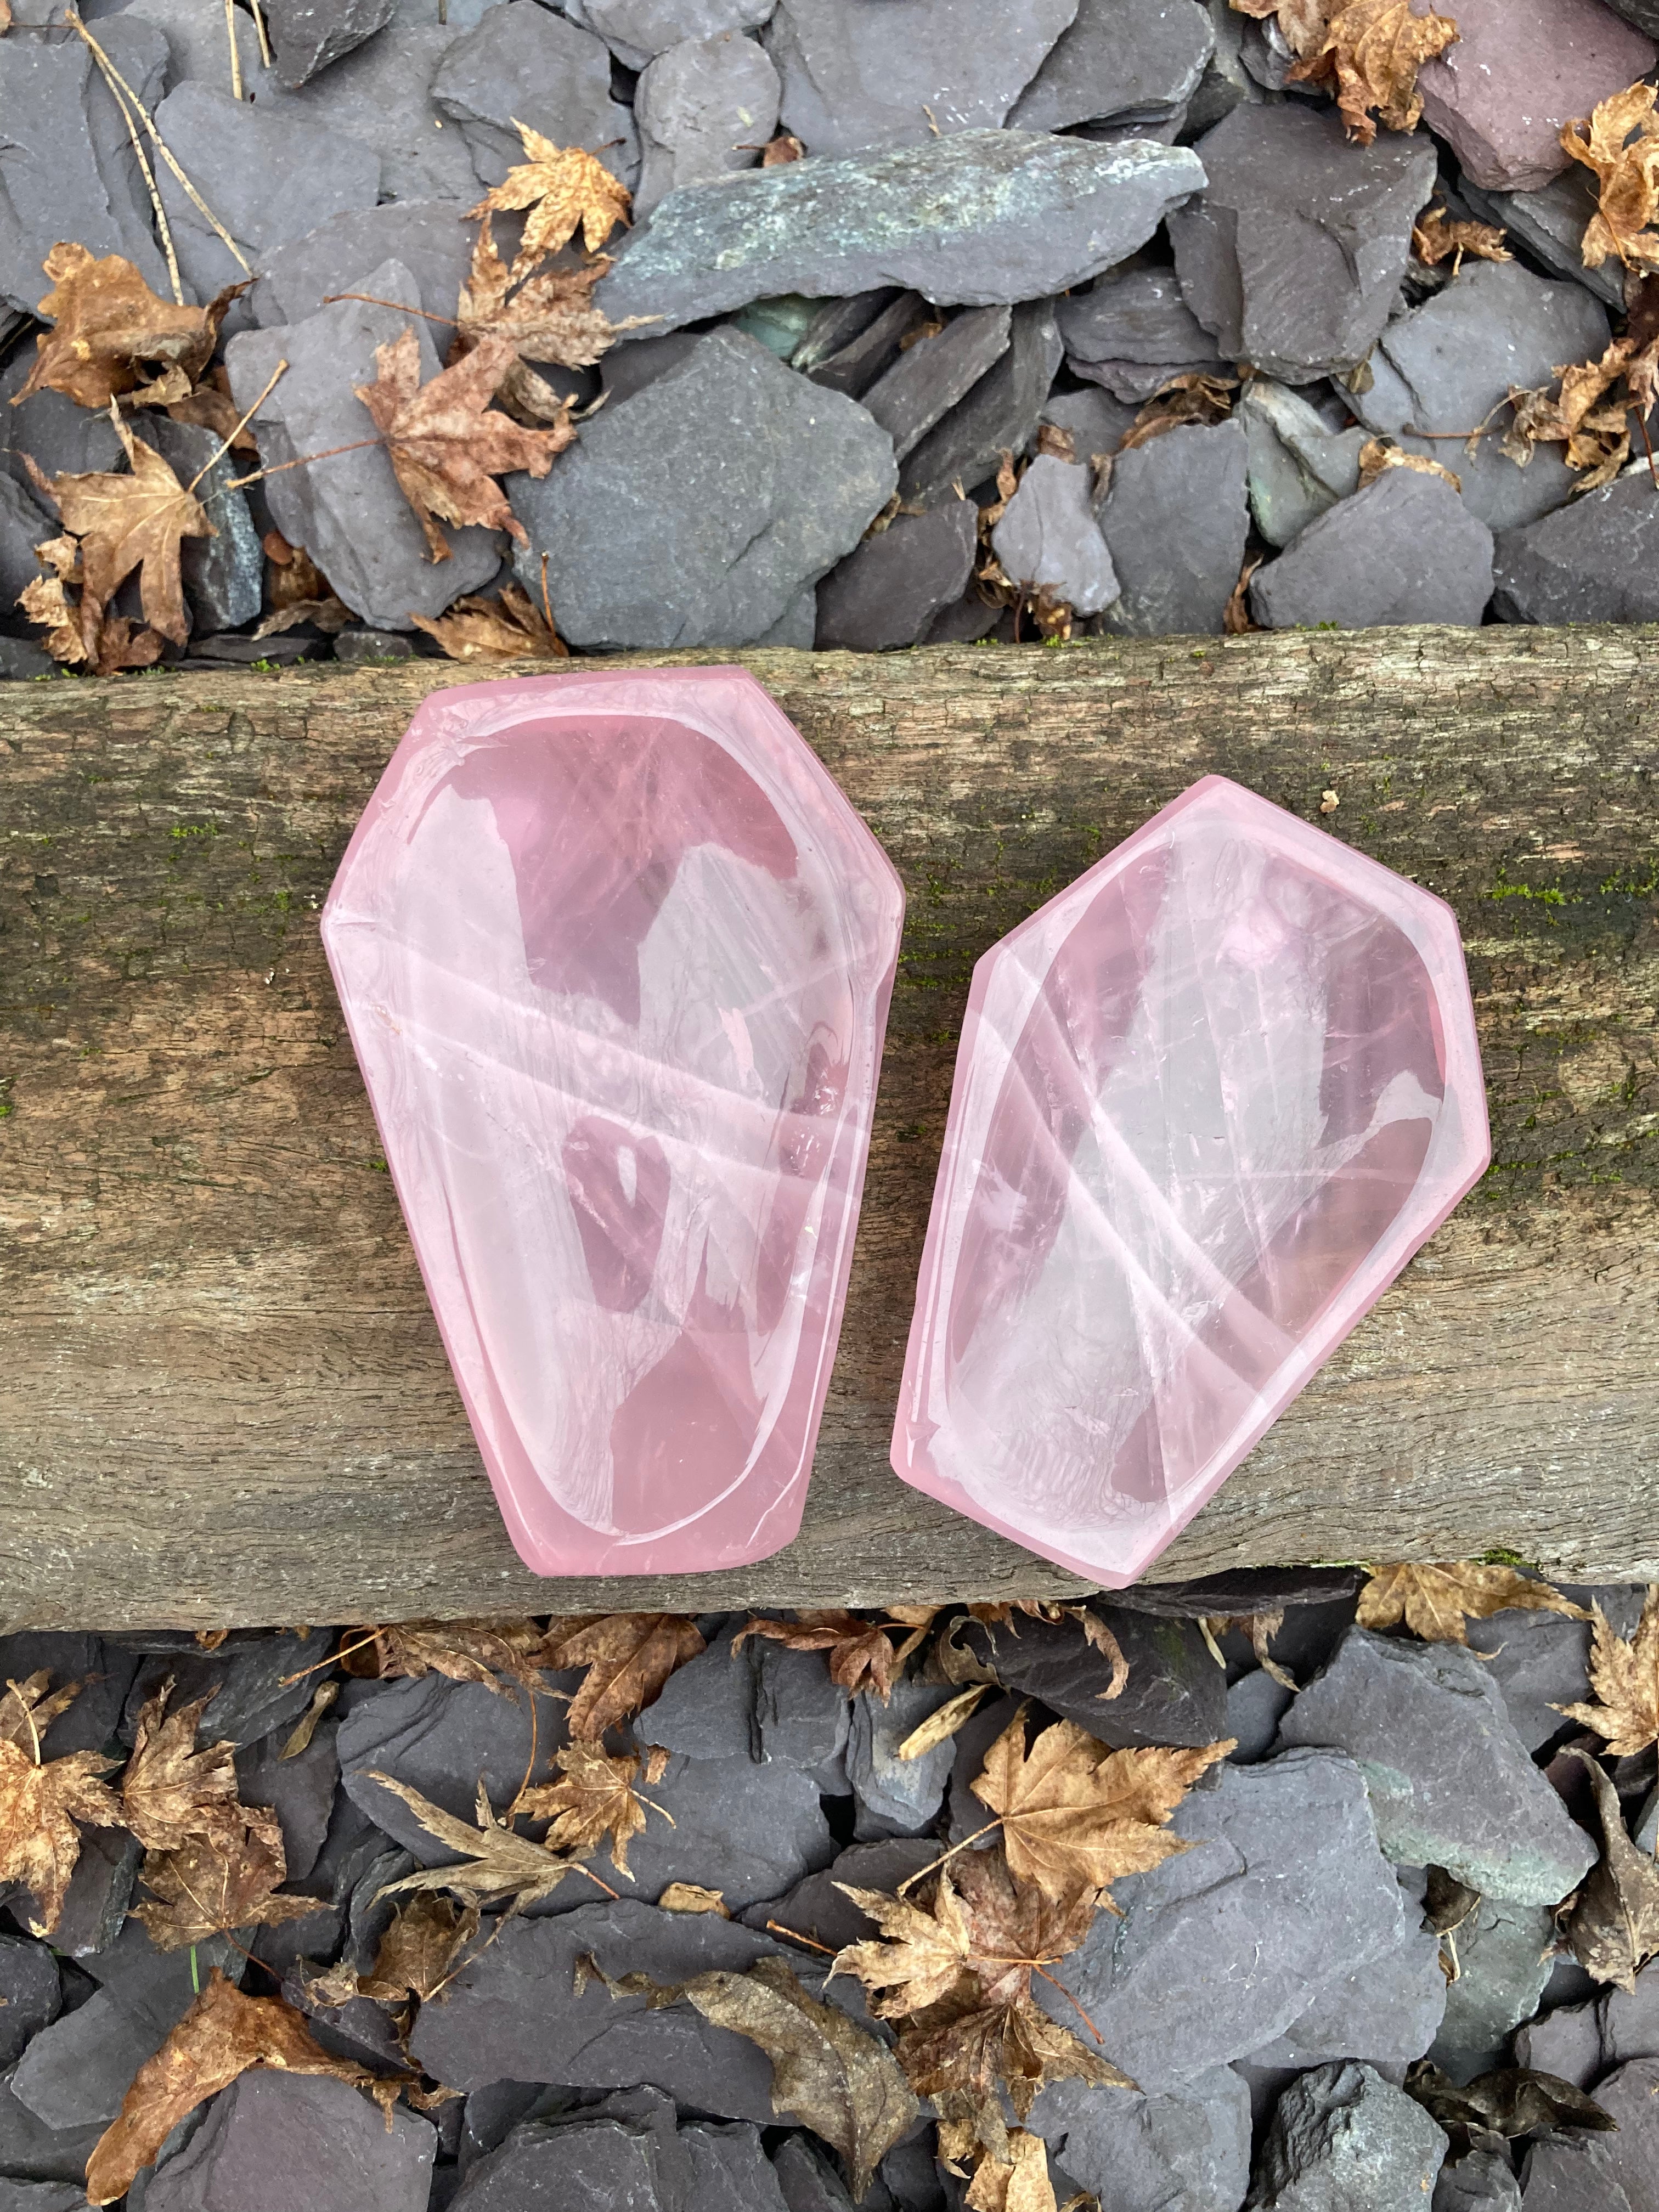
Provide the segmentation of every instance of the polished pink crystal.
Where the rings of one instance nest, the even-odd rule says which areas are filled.
[[[1202,779],[991,950],[975,966],[913,1319],[891,1459],[901,1477],[969,1516],[1109,1588],[1133,1582],[1200,1508],[1483,1172],[1490,1146],[1473,1010],[1455,919],[1441,900],[1224,778]]]
[[[846,798],[762,687],[738,668],[563,675],[468,686],[428,697],[398,746],[352,838],[324,910],[323,938],[430,1300],[511,1538],[526,1563],[542,1574],[681,1572],[759,1559],[795,1534],[840,1328],[904,902],[897,876]]]

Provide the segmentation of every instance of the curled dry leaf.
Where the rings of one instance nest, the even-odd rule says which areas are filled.
[[[350,624],[354,618],[302,547],[294,547],[274,530],[268,532],[261,542],[268,562],[266,595],[273,610],[252,633],[257,640],[283,632],[307,622],[331,636]]]
[[[885,1622],[873,1622],[844,1609],[819,1609],[798,1612],[792,1622],[751,1618],[733,1639],[734,1652],[750,1636],[759,1636],[793,1650],[827,1651],[830,1680],[851,1693],[867,1687],[885,1701],[906,1662],[923,1639],[939,1608],[901,1606],[890,1608]],[[899,1643],[893,1642],[894,1631],[901,1632]]]
[[[30,1896],[15,1900],[13,1908],[37,1936],[49,1936],[56,1930],[82,1844],[77,1821],[107,1826],[120,1825],[120,1804],[100,1778],[112,1765],[100,1753],[85,1750],[48,1762],[40,1758],[40,1737],[81,1686],[47,1697],[48,1676],[40,1674],[9,1685],[0,1713],[0,1882],[18,1882]]]
[[[1564,151],[1590,171],[1595,180],[1598,211],[1586,228],[1581,250],[1584,265],[1595,268],[1615,256],[1628,268],[1659,265],[1659,234],[1652,227],[1659,212],[1659,116],[1656,116],[1656,88],[1642,81],[1597,105],[1589,118],[1571,120],[1559,134]]]
[[[1659,1950],[1659,1861],[1637,1846],[1626,1832],[1617,1790],[1601,1765],[1581,1749],[1573,1750],[1589,1776],[1604,1838],[1602,1856],[1581,1887],[1565,1930],[1573,1955],[1595,1979],[1634,1992],[1637,1973]]]
[[[457,599],[445,613],[433,619],[412,613],[410,619],[440,644],[447,656],[462,661],[473,659],[568,659],[568,648],[525,591],[515,583],[503,586],[496,599],[471,594]]]
[[[805,152],[804,143],[792,133],[782,132],[762,147],[760,166],[764,168],[789,164],[804,158]]]
[[[692,1914],[706,1914],[730,1920],[732,1917],[720,1892],[699,1885],[677,1881],[669,1884],[656,1900],[659,1910]]]
[[[1262,564],[1265,556],[1256,554],[1245,556],[1239,575],[1224,610],[1223,629],[1224,635],[1243,635],[1257,629],[1249,610],[1249,588],[1255,574]]]
[[[1558,1709],[1603,1738],[1611,1756],[1632,1757],[1659,1741],[1659,1583],[1649,1588],[1637,1630],[1630,1642],[1620,1638],[1598,1606],[1592,1608],[1593,1631],[1589,1670],[1595,1703],[1575,1703]]]
[[[520,469],[536,477],[546,476],[555,456],[574,441],[575,431],[567,420],[556,429],[529,430],[488,405],[518,355],[510,337],[485,337],[464,359],[421,386],[418,339],[412,325],[406,325],[395,341],[377,348],[375,383],[354,388],[381,434],[400,489],[421,521],[433,561],[448,559],[450,550],[439,522],[504,529],[522,544],[529,541],[495,477]]]
[[[84,635],[88,605],[100,617],[125,579],[137,568],[141,573],[141,599],[145,619],[160,636],[181,646],[190,635],[190,625],[182,595],[180,550],[183,538],[217,535],[194,494],[180,484],[167,462],[114,416],[114,425],[131,465],[131,473],[61,474],[52,480],[51,490],[66,527],[80,542],[82,584],[82,618]]]
[[[380,1680],[418,1679],[434,1673],[452,1680],[474,1683],[506,1696],[516,1695],[515,1685],[533,1693],[545,1689],[532,1657],[543,1643],[543,1632],[527,1616],[500,1620],[464,1619],[450,1621],[425,1620],[369,1627],[349,1632],[343,1637],[339,1663],[348,1674]]]
[[[514,1809],[529,1819],[551,1818],[544,1845],[580,1857],[590,1856],[609,1837],[611,1858],[622,1875],[629,1875],[626,1855],[631,1838],[647,1826],[647,1803],[635,1791],[641,1767],[637,1753],[612,1756],[592,1741],[576,1741],[561,1747],[556,1755],[561,1779],[522,1791]]]
[[[1504,243],[1506,234],[1504,228],[1471,219],[1451,219],[1444,207],[1436,204],[1423,211],[1413,226],[1411,236],[1412,252],[1423,264],[1432,267],[1450,258],[1455,276],[1465,255],[1495,263],[1512,262],[1514,257]]]
[[[1006,2158],[982,2155],[963,2200],[969,2212],[1056,2212],[1056,2198],[1048,2172],[1047,2145],[1042,2137],[1020,2129],[1011,2129],[1006,2134]]]
[[[556,1670],[585,1667],[586,1677],[571,1701],[568,1729],[573,1741],[597,1741],[609,1728],[631,1717],[656,1698],[673,1671],[705,1649],[704,1640],[692,1621],[678,1614],[616,1613],[597,1619],[559,1620],[549,1624],[539,1663]]]
[[[1250,1614],[1202,1616],[1199,1624],[1214,1656],[1224,1668],[1225,1662],[1216,1639],[1230,1631],[1237,1631],[1248,1638],[1258,1665],[1282,1686],[1294,1692],[1298,1686],[1293,1676],[1271,1656],[1271,1641],[1284,1626],[1284,1607]],[[1322,806],[1322,811],[1334,811]]]
[[[982,1700],[987,1685],[975,1683],[951,1698],[921,1723],[899,1745],[896,1755],[901,1761],[914,1761],[952,1737]]]
[[[1190,370],[1171,378],[1143,405],[1117,448],[1121,454],[1170,430],[1190,424],[1210,425],[1229,417],[1237,380],[1219,374]]]
[[[483,337],[511,337],[521,360],[552,363],[573,368],[594,365],[612,344],[618,329],[635,327],[643,319],[635,318],[617,327],[592,302],[593,287],[612,265],[608,257],[598,256],[582,264],[544,270],[526,280],[517,276],[501,258],[494,241],[490,217],[485,213],[473,252],[468,276],[461,289],[457,311],[457,334],[452,361],[471,350]]]
[[[1424,1640],[1466,1644],[1465,1619],[1484,1619],[1505,1609],[1549,1610],[1578,1620],[1588,1617],[1583,1611],[1546,1583],[1523,1577],[1510,1567],[1466,1562],[1436,1565],[1405,1564],[1374,1567],[1358,1600],[1358,1624],[1370,1630],[1386,1629],[1403,1620],[1409,1631]]]
[[[285,1851],[276,1816],[265,1808],[240,1808],[236,1819],[204,1832],[190,1833],[175,1849],[147,1856],[142,1877],[152,1896],[132,1907],[157,1950],[184,1949],[216,1936],[256,1925],[274,1925],[310,1917],[321,1910],[318,1899],[274,1894],[286,1874]]]
[[[19,1681],[8,1678],[4,1696],[0,1698],[0,1739],[26,1749],[38,1764],[43,1738],[54,1722],[70,1709],[86,1684],[81,1680],[65,1685],[55,1692],[50,1692],[50,1674],[43,1669]]]
[[[212,367],[195,389],[179,399],[167,404],[165,410],[171,420],[210,429],[231,452],[257,453],[257,441],[231,395],[228,372],[222,364]]]
[[[327,2054],[313,2040],[300,2016],[276,1999],[246,1997],[215,1969],[206,1988],[155,2054],[141,2066],[115,2118],[94,2147],[88,2163],[86,2182],[88,2202],[98,2206],[123,2197],[138,2172],[151,2163],[173,2127],[192,2110],[253,2067],[269,2066],[295,2073],[327,2075],[360,2087],[375,2084],[364,2069]]]
[[[246,286],[233,286],[204,307],[171,304],[155,295],[131,263],[118,254],[98,258],[79,244],[60,243],[52,247],[42,265],[53,287],[39,303],[38,313],[54,325],[38,335],[36,360],[12,404],[46,387],[59,391],[86,408],[102,409],[118,395],[135,394],[142,402],[162,404],[184,400],[212,356],[225,312]]]
[[[1291,82],[1317,83],[1334,95],[1352,139],[1363,145],[1374,142],[1377,120],[1390,130],[1410,131],[1420,118],[1422,103],[1415,85],[1421,63],[1435,57],[1459,36],[1455,21],[1430,13],[1413,14],[1406,0],[1231,0],[1234,10],[1260,19],[1275,14],[1287,46],[1297,60],[1290,73]]]
[[[470,1826],[392,1777],[375,1771],[368,1778],[403,1800],[426,1831],[449,1849],[465,1854],[462,1864],[424,1869],[387,1886],[381,1895],[436,1890],[451,1890],[467,1904],[482,1905],[506,1899],[512,1914],[551,1893],[574,1868],[574,1861],[556,1857],[541,1844],[519,1834],[493,1814],[482,1783],[479,1786],[477,1826]]]
[[[1364,489],[1391,469],[1402,468],[1420,473],[1439,477],[1458,492],[1462,490],[1462,479],[1447,467],[1428,457],[1411,453],[1382,437],[1367,440],[1360,448],[1358,488]]]
[[[124,1822],[149,1852],[173,1851],[191,1837],[233,1832],[241,1825],[234,1744],[225,1740],[201,1751],[195,1749],[198,1723],[217,1688],[169,1713],[166,1710],[174,1683],[170,1677],[141,1710],[136,1726],[134,1748],[120,1782]]]
[[[515,278],[523,276],[550,253],[564,247],[580,228],[586,252],[596,252],[618,222],[627,224],[632,196],[593,155],[580,148],[562,149],[514,118],[526,160],[513,168],[469,214],[475,218],[495,210],[531,210],[512,271]]]
[[[1514,2138],[1541,2130],[1564,2126],[1606,2132],[1618,2124],[1592,2098],[1563,2078],[1532,2069],[1508,2068],[1488,2072],[1463,2085],[1457,2084],[1429,2061],[1422,2059],[1408,2069],[1403,2087],[1455,2140],[1466,2144],[1475,2132]]]
[[[286,1740],[279,1757],[284,1761],[298,1757],[309,1747],[319,1723],[337,1699],[340,1686],[337,1682],[327,1681],[320,1685],[314,1692],[309,1705]]]
[[[1616,384],[1635,368],[1632,342],[1627,337],[1613,340],[1597,362],[1571,365],[1561,370],[1558,389],[1510,390],[1509,396],[1513,418],[1499,443],[1499,450],[1520,466],[1526,467],[1537,444],[1557,441],[1564,446],[1563,458],[1569,467],[1583,472],[1580,489],[1588,491],[1612,481],[1620,472],[1630,453],[1629,409],[1625,396],[1607,397]]]
[[[380,1942],[371,1973],[356,1981],[354,1993],[383,2002],[399,2002],[410,1996],[423,2001],[435,1995],[453,1974],[461,1953],[477,1934],[480,1913],[475,1902],[459,1909],[449,1899],[429,1892],[419,1894],[397,1911]]]

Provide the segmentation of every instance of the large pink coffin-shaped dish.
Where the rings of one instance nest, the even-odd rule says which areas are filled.
[[[509,1534],[527,1565],[544,1574],[690,1571],[759,1559],[796,1534],[844,1301],[903,902],[896,874],[841,792],[767,694],[740,669],[568,675],[466,687],[428,698],[397,750],[350,842],[323,915],[323,937],[430,1299]]]
[[[1485,1170],[1490,1146],[1473,1011],[1456,923],[1443,902],[1224,778],[1206,777],[986,954],[975,970],[909,1341],[892,1462],[903,1479],[1021,1544],[1110,1588],[1133,1582],[1215,1491]]]

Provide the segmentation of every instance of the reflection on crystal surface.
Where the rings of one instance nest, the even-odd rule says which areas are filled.
[[[686,1571],[760,1559],[795,1534],[841,1318],[903,905],[896,876],[848,803],[769,696],[741,670],[684,670],[624,677],[581,673],[464,688],[428,700],[399,746],[353,839],[326,905],[323,936],[428,1292],[511,1535],[527,1563],[542,1573]]]
[[[1455,919],[1438,899],[1224,779],[1203,780],[987,954],[975,968],[913,1322],[892,1459],[899,1474],[969,1515],[1111,1587],[1134,1579],[1208,1498],[1482,1172],[1490,1152],[1472,1006]]]

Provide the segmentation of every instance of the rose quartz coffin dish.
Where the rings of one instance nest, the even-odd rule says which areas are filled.
[[[323,939],[433,1309],[513,1543],[541,1574],[684,1573],[760,1559],[796,1534],[842,1317],[904,902],[896,872],[814,755],[761,687],[740,669],[561,675],[464,687],[428,699],[398,747],[351,840],[324,910]]]
[[[1109,1588],[1133,1582],[1212,1494],[1483,1172],[1491,1153],[1476,1032],[1457,925],[1442,901],[1225,779],[1201,780],[985,955],[975,970],[913,1319],[891,1460],[901,1477],[969,1516]]]

